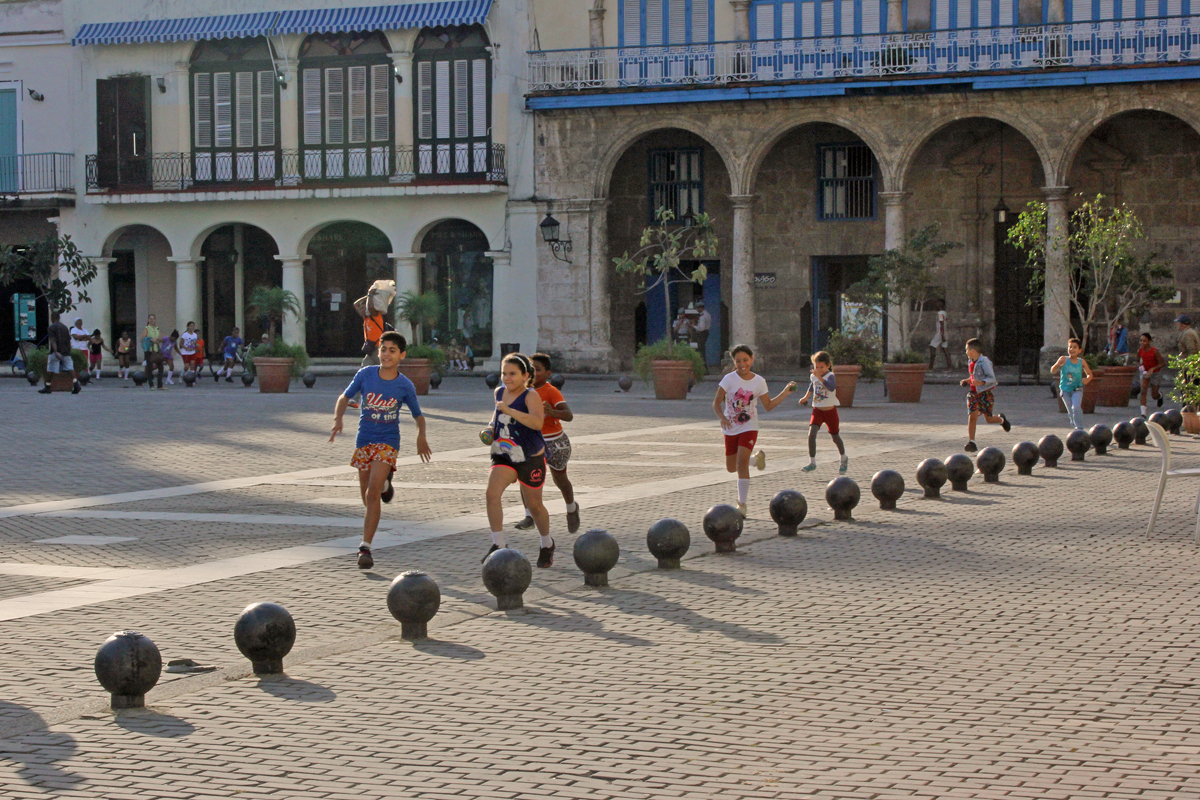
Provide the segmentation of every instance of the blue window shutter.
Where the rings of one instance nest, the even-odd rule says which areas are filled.
[[[0,90],[0,192],[13,193],[19,191],[18,149],[17,96],[15,89]]]

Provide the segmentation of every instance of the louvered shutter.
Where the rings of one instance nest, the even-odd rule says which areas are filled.
[[[430,139],[433,135],[433,66],[431,62],[421,62],[417,64],[418,82],[418,139]]]
[[[339,145],[345,142],[345,72],[343,68],[326,68],[325,73],[325,105],[324,109],[325,123],[325,145]]]
[[[972,0],[957,0],[957,20],[956,27],[962,29],[972,28]]]
[[[950,0],[934,0],[936,5],[934,28],[938,30],[947,30],[950,26]]]
[[[709,0],[692,0],[691,43],[706,43],[710,42],[709,23]]]
[[[819,35],[824,36],[829,36],[834,34],[834,0],[818,0],[821,9],[820,18],[820,28]]]
[[[474,59],[472,63],[472,137],[487,137],[490,126],[490,122],[488,118],[488,61],[484,59]]]
[[[375,142],[391,141],[391,119],[390,114],[391,92],[391,68],[386,64],[378,64],[371,67],[371,139]]]
[[[470,96],[468,84],[468,62],[464,60],[455,60],[454,65],[454,138],[467,138],[469,134],[469,120]]]
[[[642,44],[641,37],[641,8],[639,0],[622,0],[623,18],[623,47],[636,47]]]
[[[854,0],[841,0],[842,4],[840,26],[836,35],[846,35],[850,33],[854,30]],[[949,0],[941,0],[942,4],[946,4]]]
[[[213,129],[212,86],[212,73],[195,73],[194,78],[194,147],[203,148],[210,148],[212,144]]]
[[[774,29],[775,15],[775,5],[763,3],[755,6],[755,22],[756,28],[755,35],[757,40],[770,40],[776,38]]]
[[[793,39],[796,37],[795,22],[795,3],[789,2],[781,4],[781,28],[779,38],[784,39]]]
[[[258,76],[258,146],[263,147],[275,147],[276,141],[275,75],[270,71],[259,71]]]
[[[797,35],[801,37],[810,37],[815,35],[815,13],[814,2],[800,2],[800,28]]]
[[[347,68],[349,89],[348,99],[349,136],[348,141],[355,144],[367,142],[367,66],[353,66]]]
[[[863,0],[861,8],[861,34],[877,34],[881,32],[881,23],[882,23],[880,3],[876,0]]]
[[[317,69],[304,69],[303,74],[302,85],[304,132],[304,145],[321,145],[322,138],[321,70]]]
[[[667,0],[645,0],[646,4],[646,45],[654,46],[663,44],[663,3]]]
[[[235,76],[235,146],[239,148],[252,148],[254,144],[254,74],[250,72],[237,72]]]
[[[435,65],[434,95],[435,99],[436,137],[440,139],[450,138],[450,63],[446,61],[437,61]]]
[[[668,0],[668,44],[677,45],[686,44],[686,28],[687,24],[686,5],[686,0]]]
[[[232,146],[232,77],[230,72],[214,73],[215,117],[215,147],[226,148]]]

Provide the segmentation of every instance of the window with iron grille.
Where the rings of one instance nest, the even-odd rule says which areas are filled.
[[[266,40],[260,37],[248,39],[227,39],[201,42],[193,52],[190,69],[192,108],[192,176],[197,183],[232,181],[272,181],[278,178],[279,140],[277,118],[279,103],[279,87]]]
[[[874,219],[876,213],[876,196],[875,159],[869,147],[864,144],[832,144],[818,146],[818,218],[824,220]]]
[[[667,208],[674,212],[676,221],[682,220],[688,214],[697,215],[703,212],[703,150],[698,148],[651,150],[649,154],[649,214],[651,223],[655,222],[655,214],[659,208]]]
[[[414,46],[414,138],[416,142],[416,175],[448,178],[474,176],[491,172],[491,62],[487,36],[480,25],[442,27],[422,30]]]

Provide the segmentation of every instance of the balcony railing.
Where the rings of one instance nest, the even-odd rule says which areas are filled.
[[[279,188],[334,185],[353,186],[460,183],[506,183],[505,145],[473,142],[461,152],[447,150],[444,158],[419,151],[415,160],[412,146],[357,148],[306,148],[298,150],[251,150],[222,152],[164,153],[132,158],[106,158],[88,154],[86,164],[88,193],[110,192],[125,193],[224,190],[232,188]]]
[[[539,51],[530,52],[529,83],[530,92],[569,92],[593,89],[727,84],[733,82],[787,81],[953,74],[990,71],[1037,70],[1055,67],[1082,68],[1175,63],[1200,60],[1200,16],[1023,27],[954,30],[890,34],[648,47]]]
[[[16,195],[62,193],[73,193],[73,178],[72,174],[73,156],[68,153],[38,153],[17,155],[0,156],[0,195]]]

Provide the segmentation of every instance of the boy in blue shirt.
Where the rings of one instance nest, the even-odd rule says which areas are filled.
[[[390,499],[390,475],[394,470],[400,441],[399,420],[400,405],[407,406],[417,425],[417,453],[425,463],[431,460],[432,453],[426,441],[426,424],[419,405],[413,383],[399,372],[398,363],[405,357],[406,340],[399,332],[389,331],[381,335],[378,347],[379,365],[361,368],[337,400],[330,443],[343,428],[343,417],[351,398],[362,392],[361,412],[355,451],[350,464],[358,470],[361,496],[365,507],[363,540],[359,547],[358,567],[365,570],[374,566],[371,544],[381,516],[381,501],[385,491]]]
[[[226,382],[232,383],[233,368],[236,362],[239,350],[243,346],[243,341],[239,335],[239,328],[234,327],[229,336],[225,337],[222,343],[222,352],[224,360],[224,368],[214,373],[214,382],[219,381],[221,374],[226,374]]]

